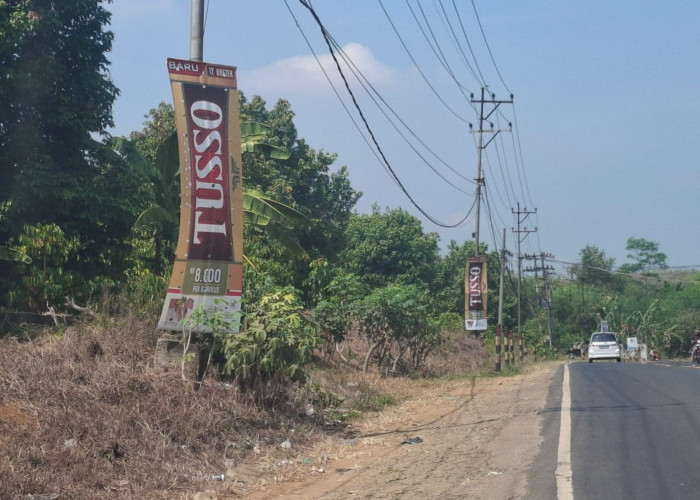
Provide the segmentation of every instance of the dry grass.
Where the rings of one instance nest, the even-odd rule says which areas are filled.
[[[291,389],[282,403],[271,410],[258,408],[248,396],[211,377],[196,391],[192,383],[182,381],[179,370],[166,371],[153,365],[157,333],[147,325],[133,319],[105,326],[73,325],[60,336],[45,334],[31,341],[0,340],[0,499],[185,499],[194,498],[194,492],[210,490],[221,498],[239,498],[256,485],[283,480],[311,467],[320,468],[338,452],[338,444],[358,434],[349,423],[359,415],[366,415],[409,397],[414,385],[428,382],[397,377],[362,376],[355,365],[342,362],[312,370],[307,386]],[[448,376],[475,371],[491,363],[480,344],[455,338],[449,348],[429,358],[430,372]],[[288,450],[279,445],[288,439],[292,445]],[[212,479],[224,473],[226,481]]]

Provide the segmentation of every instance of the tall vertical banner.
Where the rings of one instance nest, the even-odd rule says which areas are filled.
[[[181,203],[179,235],[174,266],[158,328],[166,330],[179,330],[183,319],[201,304],[206,310],[222,312],[227,319],[234,321],[239,310],[242,292],[243,231],[241,147],[236,68],[188,60],[168,59],[167,64],[173,94],[180,162]],[[197,331],[206,332],[205,327],[199,327]]]
[[[466,330],[473,331],[485,331],[487,328],[487,294],[488,290],[487,281],[487,261],[486,256],[467,257],[467,263],[465,279],[465,324]]]

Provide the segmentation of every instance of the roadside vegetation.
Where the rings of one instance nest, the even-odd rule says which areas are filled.
[[[23,2],[0,1],[0,358],[0,498],[168,498],[222,474],[235,478],[231,490],[276,474],[286,462],[320,467],[325,459],[321,447],[310,456],[301,455],[330,435],[353,438],[352,420],[405,398],[411,384],[438,383],[441,377],[469,377],[493,369],[500,254],[483,243],[478,253],[488,256],[489,329],[476,339],[464,332],[464,277],[466,257],[477,253],[473,242],[450,242],[441,250],[438,234],[424,232],[420,220],[403,209],[374,206],[367,214],[355,211],[362,194],[352,187],[346,166],[336,165],[336,155],[310,146],[295,130],[293,105],[282,98],[271,107],[259,97],[239,94],[244,177],[245,249],[244,295],[239,334],[222,318],[197,309],[189,320],[211,326],[212,335],[191,334],[185,321],[182,338],[202,349],[201,368],[190,369],[196,358],[184,352],[172,364],[156,364],[157,322],[173,263],[179,218],[179,173],[172,106],[157,102],[147,114],[143,129],[117,139],[104,133],[112,124],[111,106],[119,93],[107,76],[112,35],[107,29],[109,15],[98,0],[78,2],[35,2],[38,10],[26,11]],[[624,338],[634,336],[665,356],[685,356],[693,329],[700,326],[700,272],[666,270],[666,257],[655,242],[629,237],[629,261],[618,267],[595,245],[585,247],[566,275],[524,275],[521,304],[523,342],[532,358],[552,358],[583,341],[605,321]],[[506,331],[518,329],[517,278],[507,265],[503,323]]]
[[[173,364],[157,365],[154,354],[158,334],[150,323],[120,310],[117,317],[96,312],[94,318],[58,328],[52,326],[40,331],[24,326],[25,338],[6,336],[0,340],[0,482],[0,498],[151,499],[191,498],[195,492],[214,491],[222,498],[239,498],[258,486],[294,477],[299,473],[330,467],[361,434],[352,423],[406,400],[419,385],[432,384],[439,392],[440,378],[385,377],[375,372],[362,374],[361,338],[345,341],[344,358],[325,362],[318,359],[305,366],[305,383],[269,379],[264,389],[243,384],[214,370],[200,383],[183,379],[178,356]],[[425,364],[435,375],[456,376],[488,370],[493,359],[478,341],[453,334],[454,343],[432,353]]]

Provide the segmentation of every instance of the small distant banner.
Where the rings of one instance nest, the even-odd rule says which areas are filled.
[[[207,310],[220,312],[236,325],[236,312],[240,310],[242,289],[243,232],[241,146],[236,71],[234,67],[187,60],[167,59],[167,65],[173,95],[180,161],[181,200],[179,235],[173,271],[158,327],[164,330],[180,330],[182,320],[201,304]],[[206,328],[199,326],[196,331],[207,332]]]
[[[487,263],[486,256],[477,256],[467,258],[467,264],[465,280],[465,326],[467,331],[485,331],[487,327]]]

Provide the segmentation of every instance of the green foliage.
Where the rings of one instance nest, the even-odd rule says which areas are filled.
[[[659,251],[658,243],[653,242],[640,238],[629,237],[625,246],[628,253],[626,257],[634,262],[621,265],[619,270],[626,273],[647,272],[652,269],[663,269],[667,267],[666,261],[667,255]]]
[[[241,389],[251,393],[261,402],[269,402],[277,396],[277,389],[291,382],[301,382],[305,379],[304,365],[309,362],[319,339],[317,326],[305,318],[297,293],[291,287],[273,287],[262,285],[261,295],[245,305],[241,318],[240,330],[237,334],[238,326],[226,321],[222,314],[198,308],[185,319],[185,326],[192,328],[202,324],[213,331],[213,343],[223,359],[221,369],[224,374],[232,376]]]
[[[434,281],[435,269],[439,260],[438,245],[438,238],[435,233],[425,234],[422,229],[420,220],[401,209],[387,209],[383,214],[375,204],[371,214],[354,214],[351,218],[345,234],[346,246],[338,257],[348,272],[360,277],[368,286],[381,287],[394,283],[413,284],[428,288]]]
[[[186,344],[194,333],[206,330],[212,334],[199,334],[214,352],[215,359],[220,359],[220,370],[224,375],[232,377],[241,390],[249,393],[260,403],[271,403],[283,393],[282,388],[290,383],[305,381],[304,366],[311,361],[313,352],[319,342],[318,327],[305,317],[296,291],[289,287],[276,287],[264,279],[246,293],[248,299],[242,312],[232,321],[226,318],[221,311],[207,309],[200,305],[181,322]]]
[[[240,123],[241,133],[241,146],[242,152],[253,152],[257,150],[262,150],[264,155],[269,158],[283,160],[289,159],[290,155],[289,151],[281,147],[276,146],[268,142],[268,140],[272,134],[272,128],[262,123],[246,121]]]
[[[140,151],[137,142],[120,137],[112,139],[109,144],[117,155],[112,157],[116,162],[120,161],[127,165],[135,177],[141,180],[139,192],[145,205],[136,218],[132,230],[136,239],[132,240],[132,245],[138,245],[138,236],[144,233],[151,234],[153,255],[150,259],[152,263],[151,269],[157,274],[161,274],[165,263],[172,261],[179,221],[180,196],[179,166],[177,136],[173,131],[157,146],[155,155]],[[142,144],[153,147],[151,143],[143,141]]]
[[[127,271],[126,285],[125,294],[129,311],[143,318],[158,318],[161,311],[163,297],[166,295],[171,268],[165,267],[163,274],[154,274],[151,270],[144,268],[139,269],[133,268]]]
[[[321,328],[329,354],[334,350],[335,344],[342,342],[353,327],[354,318],[357,306],[366,295],[368,290],[358,277],[350,274],[338,274],[330,279],[328,283],[317,296],[320,299],[313,311],[313,319]],[[324,261],[313,270],[310,277],[317,277],[320,270],[326,270],[328,264]]]
[[[291,207],[305,216],[307,220],[302,224],[296,224],[293,230],[280,226],[274,230],[275,241],[291,241],[297,241],[299,245],[312,260],[321,257],[334,261],[338,253],[344,246],[344,231],[355,205],[361,194],[352,189],[346,167],[330,170],[338,155],[313,150],[298,136],[293,120],[294,114],[288,101],[280,99],[272,109],[267,110],[265,101],[256,95],[250,101],[241,93],[239,98],[241,121],[265,125],[264,139],[252,150],[246,147],[243,156],[244,185]],[[293,284],[300,289],[309,272],[307,256],[302,256],[289,245],[275,249],[279,259],[290,264],[293,275]],[[252,238],[257,239],[253,252],[265,251],[270,238],[247,232],[246,252],[249,258],[253,257],[248,241]],[[284,159],[269,153],[272,146],[291,152],[289,158]]]
[[[65,295],[74,295],[80,287],[85,285],[72,273],[64,269],[65,264],[78,256],[81,246],[77,238],[67,238],[61,228],[54,224],[39,224],[35,226],[25,226],[16,243],[15,250],[19,253],[28,257],[34,264],[27,267],[21,278],[22,287],[11,291],[8,296],[10,306],[39,311],[46,310],[47,304],[52,306],[64,303]]]
[[[464,327],[464,316],[460,314],[453,312],[444,312],[439,314],[438,318],[436,320],[438,328],[442,331],[462,331]]]
[[[574,275],[576,280],[585,285],[594,285],[615,286],[619,283],[611,272],[614,264],[614,259],[606,257],[605,252],[594,245],[588,245],[580,251],[581,261],[571,267],[570,272]]]
[[[2,2],[0,20],[0,153],[6,167],[0,171],[0,199],[13,201],[9,222],[11,229],[38,222],[55,222],[70,234],[78,234],[90,215],[85,211],[94,179],[100,172],[95,168],[90,133],[99,133],[112,124],[111,107],[118,92],[108,77],[106,53],[111,50],[112,33],[103,29],[109,23],[110,13],[100,5],[100,0],[84,0],[80,2],[53,2],[46,0],[35,0],[27,10],[26,2],[12,1]]]
[[[373,290],[356,305],[355,318],[359,333],[367,339],[371,346],[365,358],[364,369],[365,372],[371,359],[375,359],[380,369],[385,363],[392,372],[402,368],[401,364],[407,360],[410,369],[418,369],[429,352],[439,344],[439,329],[436,321],[429,319],[426,292],[415,285],[395,284]]]
[[[142,130],[133,132],[129,136],[129,141],[135,145],[148,162],[155,163],[159,148],[165,143],[175,130],[175,123],[174,110],[173,106],[164,102],[160,102],[156,108],[152,108],[145,117],[147,119]]]
[[[5,247],[0,247],[0,260],[10,261],[15,262],[20,262],[24,264],[31,264],[32,260],[28,255],[24,254],[17,250]]]
[[[105,128],[112,126],[111,108],[118,91],[109,78],[107,54],[111,49],[113,34],[105,29],[110,20],[110,13],[102,6],[109,1],[91,0],[57,2],[46,0],[21,1],[11,0],[0,3],[0,159],[0,203],[4,212],[0,222],[0,242],[17,241],[25,227],[54,224],[61,229],[67,241],[78,239],[81,245],[81,253],[52,271],[55,279],[60,272],[65,278],[51,280],[55,286],[75,280],[84,285],[63,291],[67,293],[90,293],[103,284],[121,280],[128,249],[125,241],[133,221],[133,180],[126,171],[103,161],[101,146],[92,139],[92,134],[104,134]],[[25,294],[21,274],[16,269],[6,274],[0,294],[0,302],[7,303],[10,295],[16,298]],[[86,300],[87,295],[75,299]]]

